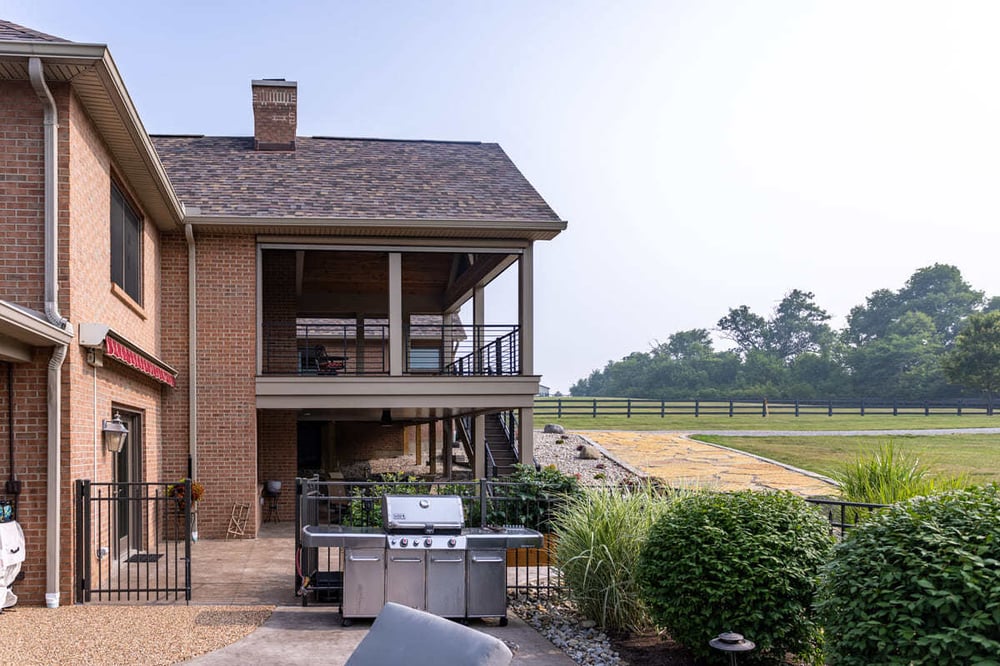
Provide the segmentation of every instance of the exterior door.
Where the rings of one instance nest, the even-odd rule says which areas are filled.
[[[138,499],[143,496],[143,492],[128,485],[142,480],[142,434],[141,415],[133,412],[127,412],[116,409],[128,430],[126,442],[121,452],[115,454],[115,479],[117,496],[116,517],[117,553],[119,557],[128,556],[131,552],[141,548],[142,526],[141,507]]]

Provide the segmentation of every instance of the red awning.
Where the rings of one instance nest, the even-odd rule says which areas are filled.
[[[134,350],[109,335],[104,341],[105,354],[125,364],[154,379],[171,387],[175,387],[176,383],[175,373],[159,364],[154,360]]]

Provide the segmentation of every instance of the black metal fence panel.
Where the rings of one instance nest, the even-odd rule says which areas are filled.
[[[460,482],[328,482],[300,479],[297,485],[296,520],[296,574],[294,584],[297,594],[310,594],[302,588],[305,577],[310,581],[309,587],[320,600],[339,601],[336,582],[326,587],[321,581],[338,581],[343,569],[341,554],[336,548],[303,548],[300,537],[302,525],[341,525],[357,527],[381,527],[381,497],[386,494],[444,494],[461,496],[465,512],[466,526],[520,526],[539,530],[545,536],[542,548],[517,548],[507,550],[507,593],[546,596],[564,592],[564,581],[555,560],[556,539],[552,533],[554,516],[563,500],[559,495],[541,495],[531,485],[487,480]],[[831,499],[809,499],[830,523],[832,533],[840,538],[873,511],[885,506],[848,502]]]
[[[77,479],[75,489],[76,542],[76,589],[78,602],[191,600],[191,564],[192,508],[190,481],[175,484],[159,483],[97,483]]]
[[[302,548],[301,529],[303,525],[342,525],[356,527],[382,527],[381,498],[387,494],[427,494],[456,495],[462,498],[467,527],[529,527],[544,532],[552,526],[549,521],[560,497],[532,497],[523,484],[503,483],[488,480],[455,482],[408,481],[330,482],[301,479],[297,484],[295,557],[296,569],[294,585],[297,594],[309,594],[303,587],[308,577],[308,587],[322,599],[325,592],[330,600],[335,599],[335,590],[314,584],[316,580],[335,580],[343,568],[342,555],[337,548]],[[547,594],[562,591],[562,577],[554,562],[554,539],[547,535],[541,548],[512,548],[507,551],[508,592]]]

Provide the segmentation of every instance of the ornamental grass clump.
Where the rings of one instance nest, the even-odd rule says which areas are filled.
[[[840,666],[970,664],[995,665],[1000,661],[1000,489],[996,484],[983,488],[973,488],[917,498],[893,506],[852,531],[835,550],[833,560],[824,570],[817,608],[826,631],[830,663]]]
[[[556,559],[571,598],[579,611],[609,631],[617,632],[639,631],[650,627],[651,623],[639,590],[635,572],[642,546],[651,527],[662,513],[669,501],[663,493],[647,483],[628,489],[589,489],[583,495],[571,497],[557,513],[554,524],[557,540]]]
[[[740,658],[741,663],[780,663],[788,653],[812,663],[822,663],[822,632],[812,610],[819,569],[826,561],[833,543],[828,523],[802,499],[787,492],[769,493],[745,491],[730,493],[697,493],[682,497],[669,505],[650,531],[639,561],[638,576],[642,594],[654,622],[696,655],[707,659],[713,653],[707,642],[723,631],[739,632],[757,644],[757,650]]]
[[[840,483],[842,496],[846,501],[877,504],[891,504],[917,496],[933,494],[968,486],[968,478],[962,477],[933,476],[929,467],[903,448],[896,446],[891,440],[882,444],[870,455],[861,455],[832,476]]]

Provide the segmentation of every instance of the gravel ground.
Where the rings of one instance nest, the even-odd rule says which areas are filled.
[[[589,620],[578,613],[571,602],[552,600],[533,601],[523,595],[510,600],[509,608],[577,663],[586,666],[628,666],[614,650],[608,637],[598,628],[593,620]]]
[[[173,664],[223,647],[248,635],[271,615],[272,606],[241,607],[235,606],[111,606],[93,604],[63,606],[56,609],[20,606],[0,613],[0,663],[29,665],[82,664],[150,665]]]
[[[600,459],[581,459],[578,448],[589,443],[581,436],[568,433],[563,435],[552,434],[536,431],[534,440],[535,458],[542,466],[554,464],[560,471],[569,474],[576,474],[583,485],[617,485],[626,480],[635,478],[636,474],[607,456],[599,449]]]
[[[600,457],[596,459],[581,459],[578,447],[590,443],[581,436],[568,433],[563,435],[551,434],[540,431],[535,431],[534,443],[536,460],[542,465],[554,465],[564,473],[577,475],[583,485],[616,485],[627,479],[634,478],[636,474],[612,459],[607,457],[603,450],[598,449]],[[429,465],[416,465],[412,454],[371,460],[364,467],[365,471],[372,473],[398,472],[407,475],[422,476],[429,473]],[[439,473],[444,467],[439,459],[438,469]]]

